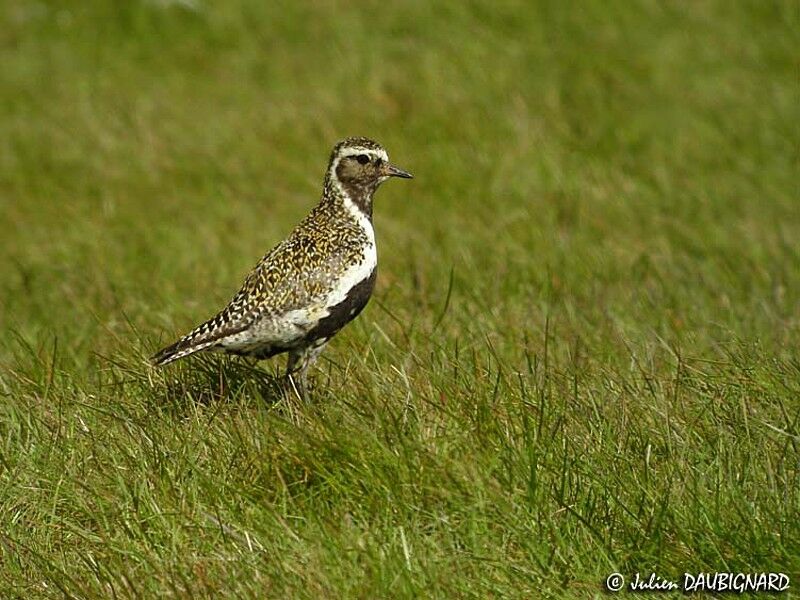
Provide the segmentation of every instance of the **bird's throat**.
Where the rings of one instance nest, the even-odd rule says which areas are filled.
[[[347,199],[362,213],[371,220],[372,216],[373,196],[373,190],[354,189],[347,194]]]
[[[326,198],[336,204],[342,205],[346,207],[349,205],[365,216],[371,221],[372,215],[373,195],[377,186],[367,186],[351,183],[341,182],[337,178],[328,176],[325,181],[323,201]]]

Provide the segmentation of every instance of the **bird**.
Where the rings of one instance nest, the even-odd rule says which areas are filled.
[[[385,149],[377,142],[365,137],[348,137],[335,145],[330,155],[320,201],[286,238],[267,252],[249,273],[240,289],[223,309],[172,344],[162,349],[151,357],[152,364],[159,367],[201,351],[215,351],[262,360],[288,352],[285,380],[307,401],[307,373],[331,338],[362,312],[372,295],[377,275],[377,255],[372,216],[374,194],[382,183],[393,177],[412,179],[412,174],[391,164]]]

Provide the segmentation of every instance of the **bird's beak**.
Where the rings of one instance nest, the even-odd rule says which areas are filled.
[[[412,179],[413,175],[388,163],[385,168],[385,175],[390,176]]]

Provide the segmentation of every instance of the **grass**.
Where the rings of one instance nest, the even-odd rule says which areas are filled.
[[[800,585],[800,212],[798,208],[800,93],[797,76],[797,6],[789,1],[610,2],[381,3],[143,2],[8,2],[0,8],[0,395],[0,596],[4,598],[294,597],[317,598],[517,597],[602,598],[605,575],[655,572],[667,579],[698,571],[783,571]],[[145,357],[226,302],[250,267],[315,203],[330,145],[347,134],[375,136],[416,179],[384,185],[375,204],[381,268],[376,294],[364,314],[332,343],[314,375],[316,404],[307,408],[280,398],[274,388],[277,361],[256,369],[217,356],[195,359],[156,372]]]

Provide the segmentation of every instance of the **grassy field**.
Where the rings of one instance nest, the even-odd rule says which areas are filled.
[[[656,573],[671,580],[698,571],[783,571],[800,587],[800,113],[798,5],[791,1],[599,2],[388,2],[135,1],[35,2],[7,0],[0,5],[0,581],[1,598],[426,598],[601,598],[607,574]],[[332,343],[313,374],[314,404],[308,407],[282,397],[274,387],[283,359],[253,367],[213,355],[154,371],[146,357],[229,300],[247,270],[316,203],[330,146],[348,134],[376,137],[415,180],[388,183],[377,193],[375,221],[381,262],[377,291],[365,313]]]

